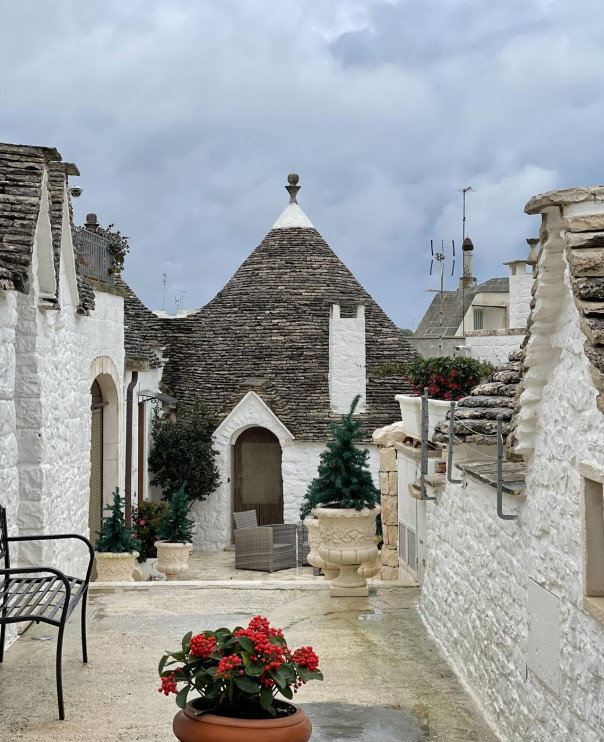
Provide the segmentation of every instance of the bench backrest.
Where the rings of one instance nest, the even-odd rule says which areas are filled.
[[[6,508],[0,506],[0,563],[3,559],[5,569],[10,568],[9,552],[7,539],[8,535],[6,512]]]

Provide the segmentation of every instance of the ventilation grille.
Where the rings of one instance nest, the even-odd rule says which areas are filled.
[[[417,572],[417,541],[416,534],[412,529],[407,528],[407,533],[406,537],[407,541],[407,563],[410,569]]]
[[[399,560],[406,563],[407,555],[407,540],[406,527],[403,523],[399,522],[398,526],[398,552]]]

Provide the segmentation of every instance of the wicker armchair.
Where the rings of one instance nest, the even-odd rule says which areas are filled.
[[[256,511],[234,513],[235,527],[234,535],[235,539],[235,568],[240,569],[256,570],[270,572],[296,567],[296,524],[279,524],[267,526],[257,526]]]
[[[309,564],[307,557],[310,552],[310,545],[308,539],[308,529],[301,520],[297,525],[297,564],[301,566],[308,566]]]

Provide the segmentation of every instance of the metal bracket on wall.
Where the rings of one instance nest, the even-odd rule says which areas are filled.
[[[428,406],[428,391],[426,387],[422,396],[421,413],[421,455],[420,462],[421,466],[420,483],[420,499],[426,501],[437,501],[437,496],[430,497],[426,494],[425,477],[428,472],[428,435],[429,429]]]
[[[503,440],[502,427],[503,415],[498,415],[496,419],[497,423],[497,467],[496,471],[497,475],[497,514],[500,519],[505,520],[518,520],[518,514],[503,514]]]
[[[452,477],[453,465],[453,455],[454,427],[454,416],[456,404],[455,401],[451,401],[450,407],[448,435],[447,468],[447,481],[454,484],[462,483],[463,479],[455,479]]]

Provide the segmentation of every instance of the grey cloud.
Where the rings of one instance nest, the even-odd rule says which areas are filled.
[[[468,213],[480,279],[506,274],[501,262],[525,254],[524,238],[535,233],[536,223],[522,214],[525,200],[534,192],[555,187],[601,182],[603,166],[599,135],[604,113],[602,26],[599,0],[577,0],[571,5],[547,0],[382,2],[347,0],[319,3],[309,0],[208,0],[202,4],[178,0],[102,0],[95,2],[21,0],[5,10],[0,36],[0,139],[57,146],[65,158],[79,164],[84,195],[75,204],[78,219],[95,210],[104,223],[113,222],[132,239],[125,277],[149,306],[161,305],[162,273],[168,273],[166,308],[173,309],[175,296],[186,290],[185,307],[199,306],[213,297],[268,230],[288,200],[283,187],[288,171],[301,173],[301,205],[338,254],[396,322],[405,327],[418,320],[431,297],[424,290],[435,287],[428,276],[430,238],[460,239],[461,186],[474,185]]]

